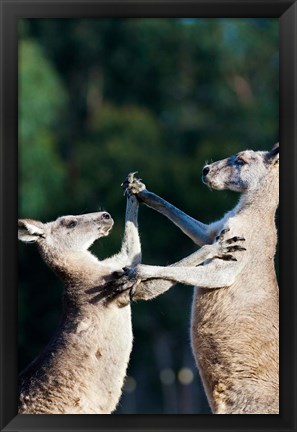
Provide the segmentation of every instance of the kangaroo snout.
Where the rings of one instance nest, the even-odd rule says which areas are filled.
[[[106,212],[103,212],[100,219],[104,221],[108,221],[113,222],[113,221],[110,214]]]
[[[202,171],[202,180],[204,184],[208,184],[208,180],[207,176],[210,171],[210,169],[208,165],[204,166],[204,167]]]
[[[209,166],[205,166],[202,171],[203,178],[205,178],[209,172],[210,170]]]
[[[99,216],[97,220],[99,225],[99,230],[103,236],[104,236],[108,235],[114,224],[114,222],[110,214],[106,212],[102,212]]]
[[[113,225],[114,225],[114,221],[111,216],[108,212],[102,212],[99,216],[97,220],[99,224],[100,227],[108,232],[109,232]]]

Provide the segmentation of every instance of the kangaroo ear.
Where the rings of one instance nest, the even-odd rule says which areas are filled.
[[[279,161],[279,143],[275,144],[270,152],[268,152],[266,159],[268,163],[273,164],[277,164]]]
[[[40,237],[45,237],[45,233],[43,228],[43,224],[40,222],[28,219],[19,219],[18,222],[18,239],[24,242],[29,243],[33,243],[37,241]]]

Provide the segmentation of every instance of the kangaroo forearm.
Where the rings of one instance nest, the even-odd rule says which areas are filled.
[[[143,281],[138,285],[134,295],[134,299],[137,300],[141,299],[144,300],[149,300],[154,298],[164,293],[174,286],[177,282],[170,280],[155,278],[157,279],[150,279]],[[204,246],[200,250],[177,262],[168,267],[196,266],[200,264],[210,257],[208,250],[207,251],[208,246]]]
[[[124,234],[121,251],[121,254],[127,257],[126,266],[135,266],[141,262],[141,246],[138,229],[138,214],[139,206],[135,198],[128,198],[127,201],[125,223],[125,229]]]
[[[210,238],[209,240],[207,225],[200,222],[185,213],[155,194],[145,189],[137,194],[138,199],[149,207],[157,211],[165,216],[170,220],[177,226],[189,237],[197,244],[202,245],[212,242]]]
[[[118,260],[119,267],[131,267],[135,266],[141,262],[141,244],[139,236],[138,227],[138,212],[139,206],[135,198],[134,198],[133,202],[130,197],[127,200],[125,223],[123,239],[121,248],[120,252],[111,258],[106,260],[105,262]]]
[[[157,279],[151,279],[144,281],[137,285],[135,292],[133,296],[133,299],[138,300],[149,300],[154,298],[162,294],[168,290],[176,284],[176,282],[172,282],[171,280]]]
[[[225,263],[217,267],[214,265],[208,265],[196,267],[164,267],[140,265],[138,267],[138,277],[143,280],[148,279],[162,279],[169,280],[176,283],[181,283],[189,285],[201,286],[205,288],[217,288],[231,286],[240,270],[237,263]]]
[[[161,279],[149,279],[140,283],[137,287],[134,297],[137,301],[137,299],[147,300],[152,299],[167,291],[177,283],[171,280]],[[196,266],[200,264],[208,259],[213,257],[213,246],[205,245],[205,246],[183,259],[171,265],[168,267]]]

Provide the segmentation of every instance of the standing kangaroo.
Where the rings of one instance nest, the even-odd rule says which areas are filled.
[[[274,263],[277,238],[275,223],[275,215],[279,200],[279,144],[270,151],[244,151],[223,160],[207,165],[203,169],[203,182],[210,187],[218,190],[229,189],[241,193],[241,197],[234,209],[225,214],[221,220],[206,225],[192,218],[148,190],[140,180],[135,179],[127,186],[128,192],[136,195],[138,200],[163,214],[175,224],[198,245],[211,244],[221,230],[229,230],[230,236],[239,233],[246,241],[247,252],[230,261],[214,259],[205,262],[203,266],[193,267],[190,261],[183,266],[160,267],[139,265],[134,269],[128,269],[118,281],[124,291],[137,281],[134,290],[147,284],[153,292],[155,285],[159,284],[159,291],[169,289],[176,281],[196,286],[193,300],[191,334],[192,348],[212,412],[218,414],[277,414],[279,410],[279,326],[279,295]]]
[[[63,317],[54,337],[41,354],[21,373],[19,381],[19,414],[50,414],[109,413],[114,410],[119,399],[132,346],[131,310],[129,305],[125,306],[127,295],[108,302],[108,294],[100,286],[105,277],[122,265],[134,265],[140,262],[140,245],[135,224],[137,220],[137,204],[130,199],[127,206],[125,232],[121,252],[115,256],[100,262],[88,249],[94,241],[103,236],[107,236],[113,225],[113,220],[108,213],[102,212],[73,216],[60,217],[56,221],[45,224],[28,219],[21,219],[18,223],[18,236],[20,240],[31,243],[35,242],[44,260],[64,282]]]
[[[127,201],[125,229],[121,251],[113,257],[100,261],[88,250],[95,240],[108,235],[113,225],[112,217],[106,212],[93,213],[76,216],[59,217],[56,221],[44,224],[30,219],[22,219],[18,221],[18,238],[26,243],[36,243],[43,259],[62,280],[64,284],[63,316],[55,335],[43,351],[20,375],[19,386],[19,414],[91,414],[110,413],[115,409],[120,397],[132,346],[133,337],[132,332],[130,299],[128,291],[120,293],[111,281],[109,290],[105,288],[109,276],[126,266],[136,266],[141,260],[141,249],[137,225],[138,203],[136,197],[130,196]],[[192,256],[191,262],[198,264],[209,258],[216,256],[227,259],[233,256],[228,254],[237,248],[228,241],[224,241],[223,233],[216,244],[203,248]],[[145,287],[143,291],[139,288],[135,298],[142,299],[150,299],[162,292]],[[128,176],[128,184],[132,178]]]

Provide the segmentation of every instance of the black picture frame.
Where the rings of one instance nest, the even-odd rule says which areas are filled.
[[[289,431],[296,430],[296,305],[296,270],[295,266],[297,241],[296,227],[297,109],[297,80],[296,76],[297,62],[297,2],[280,0],[194,1],[155,0],[151,1],[98,1],[68,0],[54,1],[0,0],[1,56],[1,144],[0,148],[1,178],[0,260],[1,288],[0,312],[1,326],[1,360],[0,431],[60,431],[64,430],[81,431],[167,431],[218,430]],[[281,146],[280,223],[280,310],[281,322],[280,339],[281,343],[280,384],[281,402],[279,415],[226,416],[202,415],[112,415],[17,415],[17,238],[16,233],[18,188],[17,177],[17,148],[18,88],[17,84],[18,44],[17,23],[19,18],[78,18],[82,17],[214,17],[260,17],[279,18],[280,30],[280,142]]]

